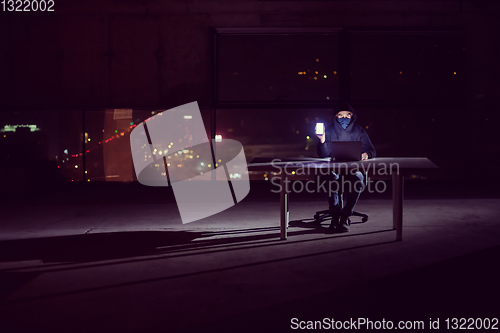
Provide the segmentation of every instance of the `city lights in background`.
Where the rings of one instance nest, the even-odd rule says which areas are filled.
[[[29,128],[30,130],[30,132],[40,131],[40,128],[37,127],[37,125],[17,124],[15,125],[5,125],[3,129],[0,130],[0,132],[16,132],[17,128]]]
[[[121,132],[117,129],[111,132],[111,136],[110,136],[102,142],[98,140],[97,144],[94,144],[95,141],[93,141],[89,138],[87,133],[85,133],[85,143],[90,145],[93,144],[90,149],[85,150],[85,155],[97,149],[105,143],[110,143],[111,141],[125,137],[125,134],[129,132],[137,126],[135,122],[131,122],[127,130]],[[63,154],[72,156],[70,158],[79,158],[83,156],[83,153],[70,154],[68,149],[64,149]],[[34,125],[20,125],[23,127],[29,126],[31,131],[34,131],[33,128],[36,130],[40,130]],[[67,162],[71,163],[68,158],[60,160],[63,164]],[[75,169],[79,169],[79,164],[73,164]],[[86,182],[90,182],[90,178],[88,178]],[[106,132],[102,128],[102,133]],[[140,122],[138,118],[136,122]],[[60,168],[60,164],[56,167]],[[70,180],[74,182],[74,179]],[[13,128],[11,126],[9,129]],[[87,171],[84,172],[87,174]]]
[[[102,148],[104,145],[116,140],[127,138],[130,132],[141,123],[141,119],[129,119],[125,124],[125,130],[123,127],[119,128],[94,129],[88,133],[83,133],[84,149],[72,147],[62,147],[60,154],[56,158],[58,170],[65,170],[71,172],[68,176],[68,181],[75,182],[94,182],[95,184],[96,179],[101,180],[102,176],[99,171],[97,176],[90,163],[94,159],[88,159],[84,165],[82,157],[87,154],[97,153],[98,155],[103,153]],[[220,159],[214,161],[209,157],[197,154],[193,154],[193,150],[185,149],[177,150],[175,146],[174,142],[169,142],[168,147],[157,147],[148,155],[144,156],[146,160],[154,155],[165,155],[176,152],[176,158],[172,155],[166,157],[170,163],[152,165],[157,168],[164,168],[165,166],[184,169],[189,167],[186,161],[196,158],[198,161],[196,166],[197,172],[202,175],[210,170],[224,162]],[[31,132],[41,130],[35,125],[8,125],[0,132],[15,132],[16,128],[21,127],[29,127]],[[233,173],[228,175],[232,179],[241,179],[242,175],[239,173]],[[215,137],[215,142],[222,142],[222,135],[218,133]],[[179,142],[184,142],[191,139],[189,133]],[[301,130],[301,137],[310,140],[310,136],[305,135]],[[191,120],[192,116],[187,115],[182,117],[186,120]],[[108,178],[119,177],[115,175],[105,177]],[[161,116],[160,111],[158,111],[155,116]],[[81,174],[85,174],[82,180]],[[266,174],[265,180],[269,179]],[[85,170],[86,167],[90,169]]]
[[[73,170],[81,170],[82,165],[81,160],[72,160],[77,158],[81,158],[83,154],[87,154],[100,149],[103,145],[122,138],[128,138],[128,134],[141,122],[139,118],[134,121],[127,123],[128,127],[126,130],[118,129],[113,130],[106,134],[106,130],[102,129],[103,137],[104,135],[103,141],[92,140],[86,132],[84,140],[89,149],[84,152],[72,153],[68,149],[64,149],[63,153],[71,157],[61,160],[60,158],[58,168],[65,165]],[[167,159],[175,161],[176,162],[167,163],[167,166],[171,166],[179,168],[185,167],[182,161],[190,160],[194,158],[192,150],[187,149],[184,149],[176,151],[175,156],[171,155],[167,156]],[[168,149],[165,147],[157,147],[152,151],[152,155],[161,156],[167,155],[170,150],[174,148],[174,142],[170,142],[168,145]],[[154,115],[143,121],[153,120],[155,116],[161,116],[162,110],[157,110],[150,113]],[[203,163],[202,165],[197,167],[201,170],[200,175],[208,168],[212,167],[211,163],[207,164]],[[191,142],[192,138],[188,131],[187,135],[183,139],[179,139],[179,142],[187,141]],[[91,176],[86,170],[85,173],[85,179],[90,183]],[[222,135],[216,135],[216,142],[222,142]],[[186,120],[190,120],[194,117],[190,115],[186,115],[182,117]],[[153,157],[150,155],[145,155],[143,160],[147,161],[147,159]],[[159,168],[164,167],[164,165],[155,164],[154,167]],[[79,180],[72,177],[71,181],[77,181]],[[199,154],[195,157],[201,159]],[[238,175],[234,175],[233,176],[238,177]],[[107,178],[112,176],[106,176]]]
[[[300,71],[299,70],[298,75],[305,75],[308,73],[305,71]],[[323,78],[326,79],[328,78],[328,75],[327,74],[323,74]],[[322,75],[317,71],[313,72],[317,75]],[[317,80],[318,77],[316,76],[314,76],[313,79]],[[333,71],[333,74],[336,75],[337,73],[337,71]]]

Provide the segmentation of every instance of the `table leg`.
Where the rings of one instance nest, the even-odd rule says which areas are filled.
[[[285,172],[282,172],[280,179],[281,186],[280,197],[280,203],[281,219],[280,228],[281,232],[280,235],[281,240],[287,240],[287,231],[289,219],[289,214],[288,199],[289,193],[288,195],[286,187],[287,181],[287,176]]]
[[[393,194],[393,227],[396,231],[396,240],[401,242],[402,238],[403,218],[403,200],[404,180],[401,174],[397,172],[393,172],[392,176],[393,190],[392,188]]]

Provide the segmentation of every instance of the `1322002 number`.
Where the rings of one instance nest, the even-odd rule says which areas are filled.
[[[54,0],[1,0],[2,7],[2,11],[14,12],[24,12],[32,11],[34,12],[39,11],[46,12],[44,11],[53,12],[54,10],[54,4],[55,6]]]

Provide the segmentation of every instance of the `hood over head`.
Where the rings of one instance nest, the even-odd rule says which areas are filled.
[[[336,108],[335,115],[336,116],[339,112],[344,111],[348,111],[352,113],[353,115],[354,116],[350,119],[353,121],[355,121],[357,117],[357,114],[349,103],[344,101],[345,102],[340,102]]]
[[[335,118],[335,123],[339,125],[340,125],[337,116],[337,114],[342,111],[348,111],[352,113],[352,116],[349,123],[347,127],[351,127],[352,128],[357,118],[357,114],[356,113],[352,107],[348,102],[342,102],[336,107]]]

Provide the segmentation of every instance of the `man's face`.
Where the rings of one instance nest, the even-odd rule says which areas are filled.
[[[349,118],[349,120],[352,116],[352,113],[349,111],[341,111],[337,113],[337,117],[340,118]]]

